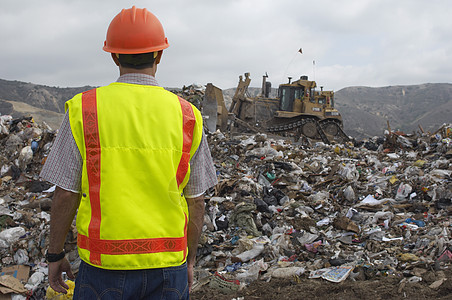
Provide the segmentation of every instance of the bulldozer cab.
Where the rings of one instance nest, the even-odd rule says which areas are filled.
[[[286,116],[289,117],[293,117],[292,113],[299,114],[306,114],[315,115],[320,118],[324,117],[325,108],[329,105],[327,94],[322,94],[315,90],[316,85],[315,81],[309,81],[307,76],[301,76],[299,80],[291,83],[291,79],[289,76],[289,83],[280,85],[279,90],[279,97],[280,103],[278,115],[282,117]],[[328,92],[332,94],[334,92]]]
[[[304,97],[305,93],[304,87],[291,86],[285,85],[281,85],[279,89],[280,103],[280,108],[278,108],[282,111],[290,111],[290,112],[294,111],[294,106],[295,100],[300,100],[301,102]]]

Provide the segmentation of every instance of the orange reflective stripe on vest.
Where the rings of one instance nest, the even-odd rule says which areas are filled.
[[[192,146],[193,138],[193,133],[196,121],[194,113],[190,103],[179,97],[178,98],[181,105],[183,120],[183,145],[182,156],[180,162],[178,166],[177,173],[176,177],[178,186],[178,188],[183,181],[188,170],[190,159],[190,151]]]
[[[127,254],[142,254],[146,253],[169,252],[187,251],[187,241],[186,237],[187,233],[187,219],[186,217],[185,224],[184,236],[177,238],[162,238],[140,239],[118,240],[105,240],[92,238],[79,234],[77,240],[80,248],[89,250],[92,258],[93,253],[100,256],[100,254],[116,255]]]
[[[90,251],[90,259],[91,263],[101,266],[101,254],[113,255],[153,253],[160,252],[173,252],[184,251],[184,259],[187,251],[187,227],[188,221],[186,216],[185,221],[184,236],[180,237],[162,238],[136,239],[111,240],[101,239],[100,229],[101,227],[101,205],[100,198],[101,176],[101,150],[99,134],[96,93],[96,89],[82,93],[83,132],[85,141],[87,174],[89,185],[89,192],[91,212],[91,216],[88,228],[88,232],[89,236],[78,234],[78,246],[83,249]],[[190,159],[190,151],[192,147],[194,130],[196,122],[196,118],[190,103],[179,97],[183,119],[183,144],[182,155],[177,170],[176,177],[178,188],[184,180],[188,171]]]
[[[84,132],[86,147],[86,160],[89,185],[89,189],[91,209],[91,218],[88,230],[90,238],[96,239],[100,239],[101,210],[100,203],[100,186],[101,182],[100,177],[101,157],[98,124],[96,93],[96,88],[82,94],[82,104]],[[90,258],[91,262],[100,265],[101,261],[100,253],[90,252]]]

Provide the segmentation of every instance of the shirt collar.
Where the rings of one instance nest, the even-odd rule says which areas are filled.
[[[157,81],[154,76],[146,74],[138,73],[128,73],[122,75],[118,78],[116,82],[120,82],[125,83],[143,85],[156,86],[160,86],[159,85]]]

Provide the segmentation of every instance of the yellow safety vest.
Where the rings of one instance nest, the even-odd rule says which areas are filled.
[[[139,269],[178,266],[185,262],[187,253],[188,206],[182,192],[188,180],[190,172],[190,160],[199,146],[202,135],[202,118],[200,112],[190,103],[160,87],[120,83],[113,83],[107,86],[91,90],[77,95],[66,103],[65,108],[68,112],[72,132],[83,160],[83,169],[81,183],[81,202],[77,214],[78,248],[80,257],[89,264],[107,269]]]

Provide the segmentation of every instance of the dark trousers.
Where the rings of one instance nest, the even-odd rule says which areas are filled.
[[[187,269],[186,263],[180,266],[174,267],[154,269],[134,270],[108,270],[94,267],[82,261],[79,270],[75,283],[74,298],[72,299],[89,300],[94,299],[99,300],[154,299],[189,299]]]

